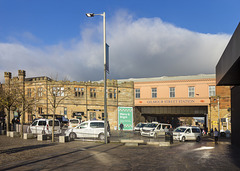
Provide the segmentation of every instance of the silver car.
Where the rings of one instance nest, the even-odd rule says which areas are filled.
[[[194,140],[198,142],[201,140],[201,131],[199,127],[187,126],[179,126],[181,127],[177,127],[173,132],[173,138],[174,140],[178,140],[184,142],[187,140]]]

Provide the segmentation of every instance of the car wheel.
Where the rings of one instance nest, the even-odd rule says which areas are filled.
[[[201,139],[199,136],[196,138],[196,142],[199,142]]]
[[[69,134],[69,138],[72,140],[76,139],[77,135],[76,137],[76,133],[72,132]]]
[[[45,135],[47,133],[43,130],[42,129],[42,134]]]
[[[104,134],[102,133],[100,133],[98,137],[99,137],[100,140],[104,140],[105,138]]]
[[[182,140],[183,143],[184,141],[185,143],[186,139],[183,135]]]

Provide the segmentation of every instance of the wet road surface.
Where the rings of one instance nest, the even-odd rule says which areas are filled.
[[[19,138],[12,138],[4,136],[0,136],[0,170],[207,170],[240,170],[240,150],[232,146],[229,140],[223,140],[216,144],[212,141],[212,138],[207,138],[199,143],[194,142],[176,143],[169,147],[164,147],[145,145],[141,145],[137,147],[131,147],[125,146],[120,143],[115,143],[105,144],[93,142],[74,141],[63,144],[57,143],[53,143],[49,141],[39,142],[35,140],[23,140]]]

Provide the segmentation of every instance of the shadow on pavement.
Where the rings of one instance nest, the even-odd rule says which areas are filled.
[[[40,148],[43,148],[44,147],[56,145],[57,144],[40,144],[42,145],[38,145],[26,146],[20,147],[4,150],[0,150],[0,154],[7,153],[5,154],[10,154],[19,152],[29,150]]]
[[[60,157],[70,155],[68,154],[73,154],[78,152],[85,151],[85,150],[100,146],[104,145],[106,144],[100,144],[96,145],[87,147],[84,147],[84,149],[75,150],[70,152],[65,153],[57,155],[56,155],[49,157],[37,160],[32,161],[28,161],[22,162],[13,166],[8,166],[4,168],[1,168],[0,166],[0,170],[7,170],[14,169],[24,166],[34,164],[40,162],[42,162],[53,159]],[[92,156],[94,155],[89,155],[91,156],[85,157],[84,159],[80,159],[83,160]],[[75,159],[78,161],[79,161],[79,159]],[[111,150],[109,149],[105,151]],[[45,146],[47,146],[46,144]],[[73,162],[75,162],[74,160]]]

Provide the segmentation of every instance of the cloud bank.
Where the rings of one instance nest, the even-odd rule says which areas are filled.
[[[177,27],[172,24],[163,21],[159,18],[144,18],[134,19],[131,15],[123,11],[119,11],[113,18],[107,18],[107,42],[110,46],[110,73],[107,77],[111,79],[150,77],[189,75],[215,73],[215,67],[230,38],[230,35],[222,34],[204,34]],[[87,25],[81,28],[81,39],[74,38],[68,42],[60,43],[55,45],[42,47],[35,47],[27,45],[23,43],[0,43],[0,75],[2,80],[4,71],[10,71],[14,74],[20,69],[26,70],[27,77],[42,76],[49,76],[58,75],[60,79],[67,78],[72,81],[103,80],[103,53],[102,32],[102,24],[94,22],[91,26]],[[31,33],[27,33],[32,37]]]

